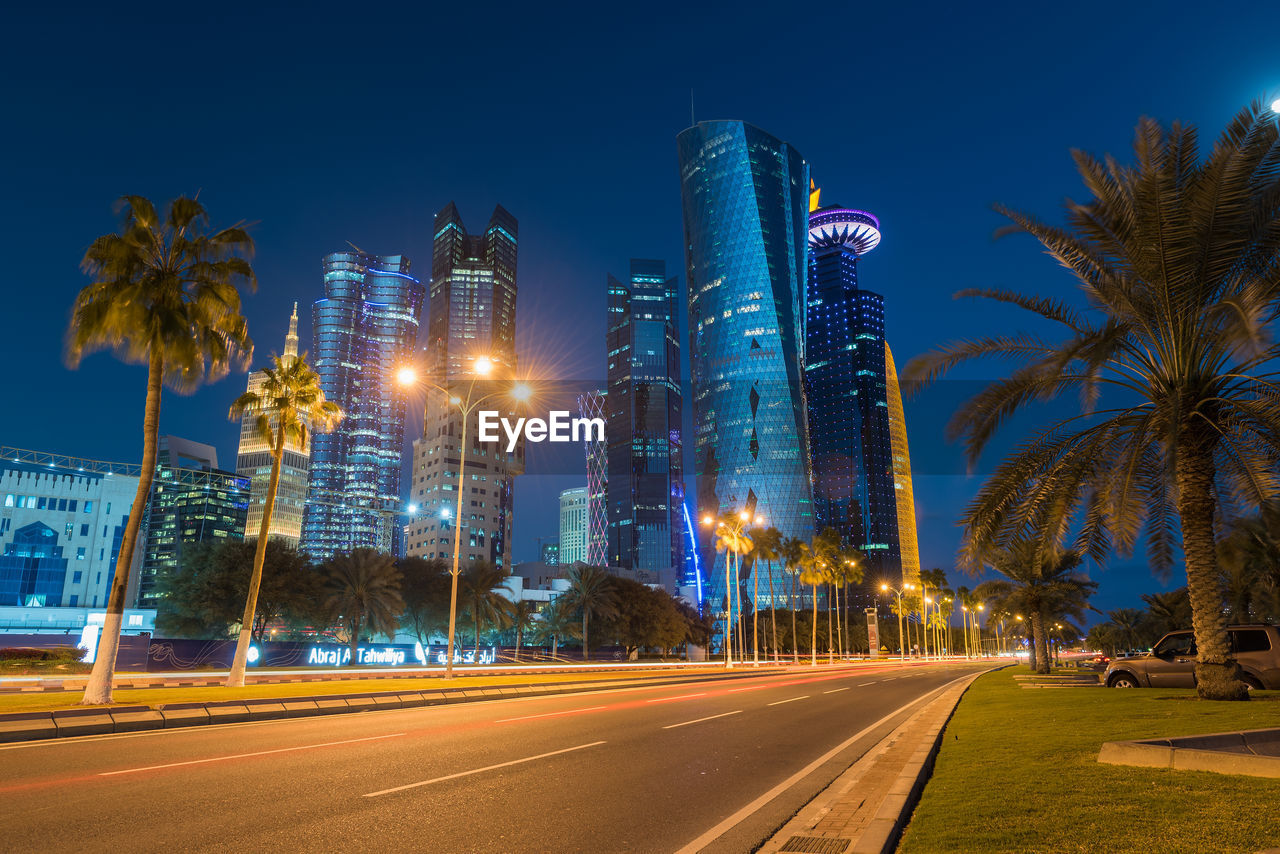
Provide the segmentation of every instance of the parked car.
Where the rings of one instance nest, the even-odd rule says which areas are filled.
[[[1118,688],[1151,687],[1191,688],[1195,686],[1196,646],[1192,630],[1170,632],[1153,646],[1151,653],[1137,657],[1112,660],[1103,677],[1105,686]],[[1269,625],[1242,625],[1227,627],[1231,652],[1240,666],[1243,680],[1252,689],[1280,689],[1280,628]]]

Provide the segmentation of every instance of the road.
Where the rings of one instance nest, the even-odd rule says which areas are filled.
[[[750,679],[622,689],[454,705],[129,734],[0,746],[0,838],[6,851],[187,851],[674,852],[697,840],[710,852],[750,852],[937,688],[976,670],[962,664],[900,666],[889,664],[810,669]]]

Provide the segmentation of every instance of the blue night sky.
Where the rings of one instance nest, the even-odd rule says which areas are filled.
[[[629,256],[661,258],[684,280],[675,135],[689,124],[692,87],[698,119],[743,118],[794,144],[808,159],[826,200],[864,208],[881,217],[885,240],[860,266],[861,283],[885,295],[889,340],[899,363],[947,339],[1022,327],[1018,314],[950,300],[958,288],[990,285],[1072,297],[1071,282],[1026,239],[992,240],[998,201],[1057,220],[1063,197],[1083,194],[1067,152],[1074,147],[1126,157],[1138,117],[1190,120],[1211,137],[1242,104],[1280,88],[1280,5],[1256,3],[1209,15],[1201,3],[1138,4],[862,4],[507,4],[301,5],[103,4],[76,11],[52,4],[20,4],[5,13],[0,222],[3,392],[0,444],[124,462],[140,457],[144,370],[98,353],[72,373],[62,361],[63,335],[73,296],[86,282],[77,265],[90,240],[115,226],[111,203],[124,192],[162,200],[197,191],[218,224],[252,221],[260,289],[245,300],[259,362],[281,347],[292,301],[301,302],[303,347],[309,346],[310,302],[321,295],[320,258],[351,243],[378,254],[406,253],[428,278],[432,214],[453,199],[476,230],[499,201],[520,220],[520,357],[562,378],[599,379],[604,371],[605,274],[624,274]],[[907,404],[924,566],[953,567],[955,517],[978,484],[942,436],[950,400],[975,386],[960,384]],[[216,444],[224,467],[233,467],[237,429],[224,415],[245,381],[239,374],[185,397],[166,395],[160,431]],[[529,475],[517,485],[516,558],[533,558],[536,536],[556,536],[551,492],[585,481],[585,475]],[[1103,609],[1129,604],[1161,584],[1138,559],[1093,569]]]

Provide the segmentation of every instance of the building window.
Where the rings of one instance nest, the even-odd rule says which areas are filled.
[[[82,524],[80,527],[80,536],[84,537],[89,535],[89,524]]]
[[[84,560],[86,555],[86,551],[84,547],[80,547],[77,549],[76,560]]]
[[[93,502],[90,500],[86,500],[84,506],[84,513],[92,513]]]
[[[72,584],[77,584],[81,583],[82,579],[82,571],[75,571],[73,574]]]
[[[70,607],[78,607],[78,595],[73,593],[70,597]]]

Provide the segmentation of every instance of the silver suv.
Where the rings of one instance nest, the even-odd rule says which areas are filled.
[[[1102,678],[1105,686],[1126,688],[1145,687],[1195,688],[1196,644],[1191,630],[1170,632],[1156,643],[1148,655],[1112,661]],[[1268,625],[1243,625],[1227,627],[1231,652],[1240,666],[1243,680],[1252,689],[1280,689],[1280,628]]]

